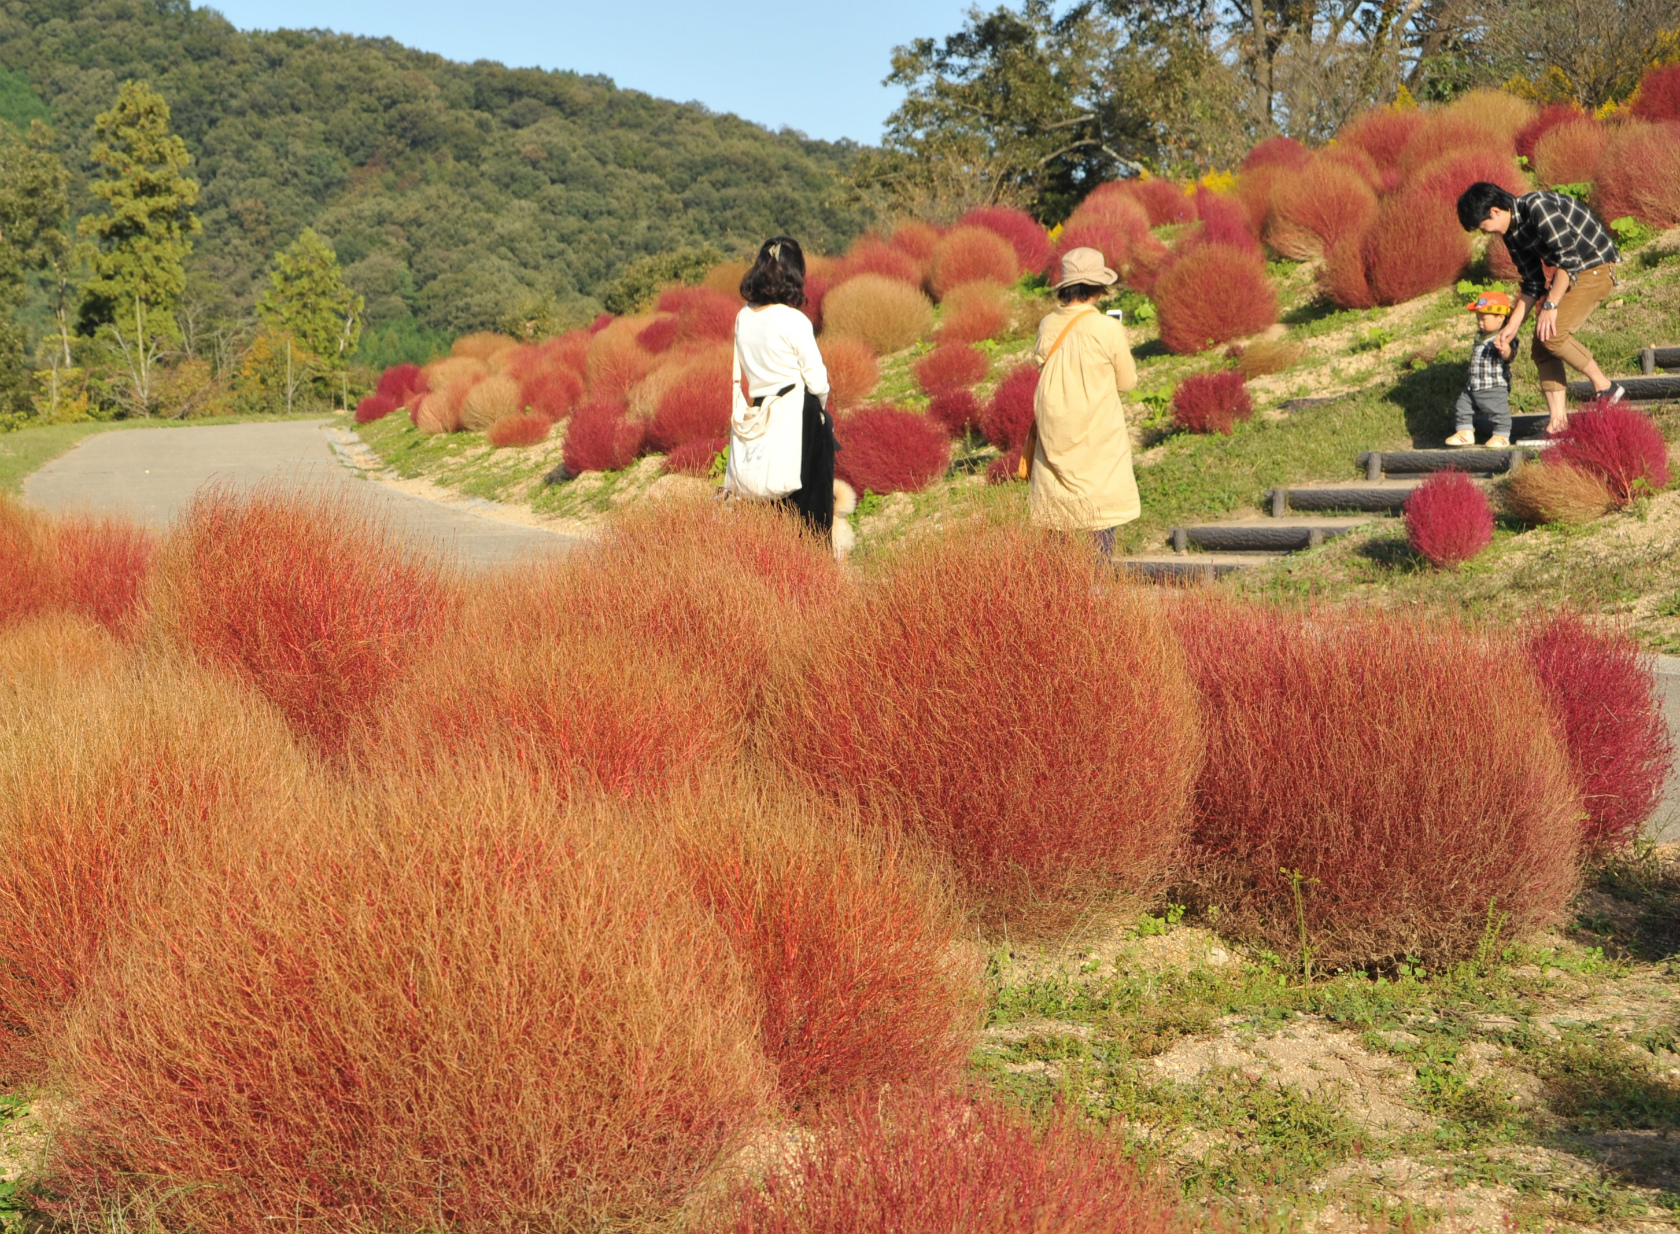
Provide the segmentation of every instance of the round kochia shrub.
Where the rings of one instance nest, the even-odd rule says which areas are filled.
[[[971,344],[999,336],[1009,327],[1012,315],[1006,292],[1001,285],[985,281],[964,284],[954,289],[944,300],[938,335],[940,344]]]
[[[1282,255],[1300,260],[1318,256],[1346,237],[1363,235],[1377,214],[1377,196],[1365,178],[1346,163],[1320,158],[1280,179],[1272,197],[1273,220],[1268,230],[1268,242]]]
[[[836,476],[851,485],[858,493],[870,491],[881,494],[903,491],[919,491],[943,475],[950,461],[950,440],[941,425],[928,417],[885,404],[853,410],[836,420],[835,435],[840,448],[835,463]]]
[[[920,291],[902,282],[877,274],[864,274],[848,280],[828,293],[823,310],[825,334],[858,339],[870,345],[878,356],[904,349],[925,335],[932,326],[932,305]]]
[[[942,237],[933,254],[929,282],[936,296],[942,298],[959,285],[983,280],[1006,285],[1013,282],[1024,267],[1014,245],[995,231],[983,226],[958,226]]]
[[[1461,471],[1447,470],[1431,476],[1408,497],[1404,506],[1404,519],[1408,541],[1414,551],[1438,567],[1455,569],[1481,552],[1492,541],[1493,515],[1491,505],[1482,490]]]
[[[1508,913],[1504,938],[1558,921],[1577,887],[1578,801],[1564,752],[1548,726],[1534,722],[1547,708],[1539,687],[1513,648],[1462,629],[1447,618],[1324,609],[1295,612],[1207,599],[1182,601],[1173,614],[1200,691],[1208,753],[1197,789],[1194,843],[1203,895],[1220,906],[1218,928],[1300,958],[1300,915],[1316,967],[1385,966],[1412,956],[1433,968],[1473,955],[1495,916]]]
[[[1174,354],[1194,354],[1217,344],[1259,333],[1277,322],[1277,297],[1266,275],[1264,260],[1257,251],[1249,253],[1222,243],[1200,244],[1172,264],[1158,279],[1151,296],[1158,310],[1161,343]]]
[[[1551,128],[1536,144],[1532,160],[1540,184],[1549,187],[1553,185],[1596,181],[1610,135],[1603,125],[1594,119],[1582,116]]]
[[[1626,122],[1613,132],[1601,162],[1593,202],[1596,211],[1606,222],[1629,216],[1657,228],[1680,226],[1680,120],[1653,124]]]
[[[390,527],[344,495],[292,491],[267,483],[241,495],[223,486],[200,491],[166,540],[157,563],[152,600],[155,633],[206,664],[234,675],[268,698],[299,734],[330,757],[342,756],[353,725],[375,716],[410,663],[444,627],[453,597],[436,564],[407,550]]]
[[[988,441],[1001,450],[1020,450],[1035,418],[1034,403],[1039,370],[1031,361],[1018,365],[1009,372],[998,385],[982,416],[981,428]]]
[[[379,783],[358,791],[324,787],[289,811],[295,834],[251,847],[248,859],[184,867],[146,906],[133,944],[84,995],[63,1054],[74,1114],[57,1140],[55,1190],[75,1202],[122,1196],[174,1227],[226,1234],[285,1225],[321,1229],[444,1228],[463,1232],[641,1223],[674,1207],[725,1147],[769,1112],[773,1081],[757,1041],[755,1002],[725,934],[687,888],[682,866],[667,848],[602,806],[556,810],[552,798],[511,781],[434,778],[422,785]]]
[[[990,368],[990,361],[985,352],[971,346],[953,345],[941,345],[914,363],[912,369],[917,382],[926,393],[933,394],[950,389],[971,388],[986,376]]]
[[[223,861],[258,818],[267,823],[301,781],[305,766],[279,718],[236,684],[188,665],[153,665],[138,673],[89,672],[9,703],[2,731],[8,756],[0,762],[0,935],[0,1083],[8,1087],[40,1083],[59,1050],[64,1017],[99,965],[127,945],[133,910],[156,894],[158,881],[171,867]]]
[[[1554,127],[1585,116],[1579,105],[1572,102],[1548,104],[1542,107],[1522,126],[1518,129],[1514,137],[1515,152],[1520,156],[1533,159],[1539,140]]]
[[[1654,122],[1680,121],[1680,64],[1656,65],[1646,71],[1632,101],[1632,114],[1641,119]]]
[[[1623,403],[1594,402],[1572,414],[1566,427],[1547,454],[1548,461],[1571,465],[1601,477],[1617,505],[1628,505],[1640,492],[1662,490],[1669,482],[1667,447],[1657,426],[1648,416]]]
[[[485,432],[489,444],[496,447],[525,446],[537,444],[547,439],[552,429],[552,422],[545,416],[534,413],[517,413],[498,420]]]
[[[1024,271],[1042,271],[1050,261],[1051,249],[1046,229],[1026,212],[1004,206],[991,206],[971,210],[958,220],[957,227],[976,226],[992,231],[1009,241],[1016,252],[1019,268]]]
[[[1585,811],[1581,837],[1583,849],[1597,854],[1631,845],[1658,805],[1674,753],[1650,659],[1626,633],[1597,629],[1577,614],[1565,613],[1531,626],[1525,642],[1528,660],[1548,698],[1558,735],[1567,753]]]
[[[590,471],[612,471],[627,467],[639,454],[644,443],[646,430],[645,424],[626,415],[623,404],[608,400],[599,400],[583,404],[570,416],[563,448],[563,461],[566,468],[575,475]]]
[[[1503,490],[1505,509],[1518,518],[1533,524],[1555,523],[1580,524],[1604,515],[1617,505],[1601,475],[1566,462],[1543,457],[1540,463],[1523,467],[1504,481]]]
[[[381,419],[396,409],[398,403],[391,397],[375,393],[364,397],[358,403],[355,410],[356,423],[363,424]]]
[[[831,413],[852,406],[868,397],[879,383],[879,365],[873,347],[859,339],[824,335],[819,345],[830,382],[830,395],[828,409]]]
[[[1054,540],[1030,529],[975,524],[954,535],[911,542],[846,613],[807,631],[800,672],[786,685],[773,752],[806,781],[839,799],[858,801],[866,819],[890,828],[909,827],[951,858],[982,917],[1010,917],[1012,930],[1054,923],[1093,894],[1147,889],[1160,877],[1185,825],[1201,740],[1192,690],[1152,589],[1114,584],[1085,544]]]
[[[1041,1231],[1051,1234],[1170,1234],[1181,1225],[1170,1197],[1142,1179],[1117,1138],[1084,1125],[1060,1108],[1046,1127],[1035,1129],[1026,1113],[995,1100],[901,1088],[851,1101],[820,1127],[813,1143],[778,1160],[761,1182],[736,1188],[733,1222],[714,1227],[735,1234],[950,1234],[959,1231]]]
[[[942,390],[932,397],[927,414],[942,425],[953,438],[961,439],[970,431],[980,428],[983,412],[982,406],[972,390],[958,388]]]
[[[1194,375],[1185,379],[1174,391],[1172,399],[1175,422],[1190,432],[1230,434],[1237,422],[1249,419],[1255,408],[1246,387],[1242,373],[1234,370],[1224,370],[1216,373]]]

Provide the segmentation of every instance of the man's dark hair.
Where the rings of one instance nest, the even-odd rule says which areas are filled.
[[[1064,305],[1099,298],[1111,289],[1100,284],[1076,283],[1063,286],[1057,290],[1058,300]]]
[[[1515,200],[1513,194],[1496,184],[1488,182],[1475,182],[1462,193],[1457,202],[1457,214],[1462,227],[1467,231],[1475,231],[1483,221],[1489,218],[1492,210],[1496,208],[1509,212],[1514,210]]]
[[[789,236],[776,236],[763,243],[754,263],[740,283],[740,295],[751,305],[783,304],[795,308],[802,308],[806,298],[804,293],[805,261],[800,244]]]

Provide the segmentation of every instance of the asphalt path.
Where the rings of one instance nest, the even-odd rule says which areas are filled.
[[[204,484],[220,481],[242,489],[274,478],[304,486],[340,487],[386,518],[414,545],[429,548],[468,566],[498,565],[571,547],[576,538],[496,519],[492,503],[481,503],[484,512],[409,495],[364,477],[341,459],[328,435],[334,431],[326,421],[286,421],[271,423],[133,429],[92,435],[27,478],[22,489],[26,501],[55,512],[84,511],[118,513],[160,528],[172,521]]]

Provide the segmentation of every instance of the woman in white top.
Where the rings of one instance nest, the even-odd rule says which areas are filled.
[[[802,384],[804,390],[801,444],[800,486],[781,500],[799,513],[817,533],[827,538],[832,531],[835,445],[832,420],[825,411],[830,389],[827,371],[815,339],[812,321],[803,313],[805,261],[798,242],[783,235],[766,241],[739,287],[747,305],[736,317],[735,340],[749,399],[757,406]]]

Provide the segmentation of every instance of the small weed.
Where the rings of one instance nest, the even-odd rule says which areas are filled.
[[[1630,216],[1623,216],[1611,221],[1609,225],[1614,234],[1618,247],[1626,251],[1632,251],[1654,239],[1657,233],[1655,229]]]
[[[1146,913],[1142,914],[1132,928],[1135,936],[1139,938],[1165,935],[1180,923],[1186,910],[1183,904],[1169,904],[1162,917],[1156,917]]]
[[[1381,351],[1385,346],[1394,341],[1393,333],[1385,327],[1378,326],[1365,330],[1350,346],[1349,350],[1355,354],[1373,351]]]

